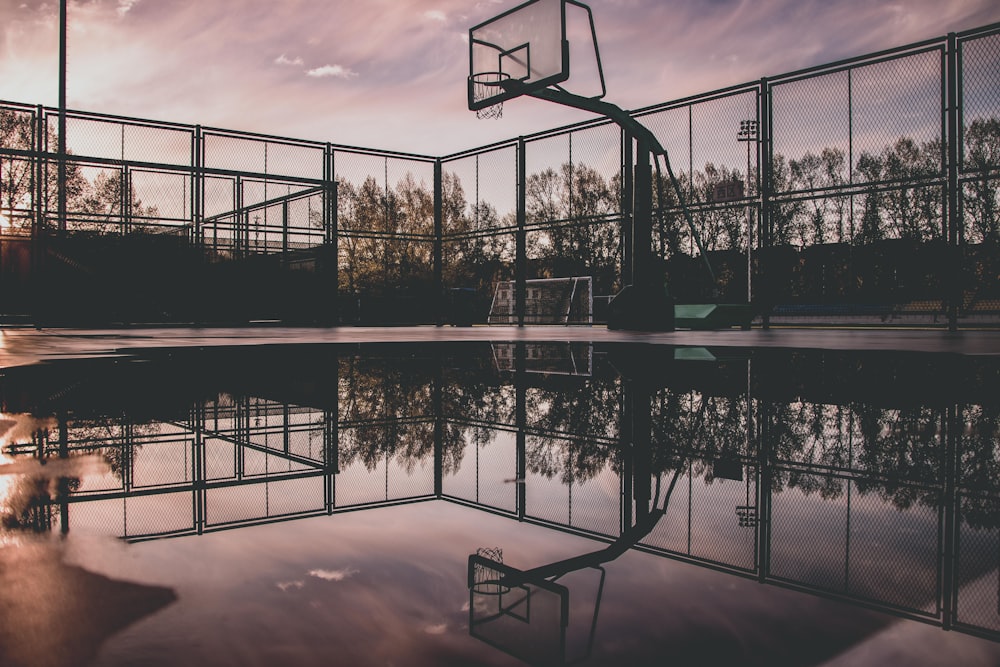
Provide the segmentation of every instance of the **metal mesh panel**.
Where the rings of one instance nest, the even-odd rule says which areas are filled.
[[[996,32],[961,41],[961,92],[962,96],[961,121],[963,141],[961,147],[962,188],[961,192],[962,232],[967,243],[963,260],[963,291],[960,315],[969,324],[995,321],[1000,309],[1000,264],[996,256],[995,243],[1000,237],[1000,93],[1000,67],[1000,36]]]
[[[960,496],[959,501],[964,510],[970,510],[967,515],[963,510],[961,528],[959,534],[958,560],[956,571],[958,586],[955,604],[955,620],[958,625],[975,627],[996,633],[1000,631],[1000,537],[995,522],[984,525],[980,519],[984,516],[996,516],[1000,509],[1000,503],[994,498],[986,499]]]
[[[772,121],[774,160],[783,163],[810,164],[818,158],[823,169],[811,183],[807,178],[799,183],[778,181],[775,189],[809,189],[813,187],[835,187],[850,181],[849,154],[851,149],[850,134],[850,96],[851,70],[846,70],[775,84],[771,90],[773,108]]]
[[[457,324],[485,323],[497,281],[512,280],[514,271],[515,235],[502,230],[512,230],[516,225],[516,147],[504,147],[449,161],[444,164],[442,180],[442,210],[445,239],[442,247],[443,285],[454,290],[447,293],[446,321]]]
[[[461,448],[453,458],[459,465],[450,467],[443,471],[442,484],[442,493],[445,495],[477,503],[477,484],[478,466],[477,455],[478,449],[477,444],[473,437],[473,429],[470,427],[459,431]],[[516,465],[512,468],[516,471]]]
[[[724,479],[716,477],[710,481],[707,476],[693,482],[690,491],[691,524],[690,529],[690,555],[747,570],[752,569],[755,563],[756,525],[744,525],[739,508],[756,504],[756,479],[750,471],[743,471],[743,480]],[[694,469],[699,467],[696,462]]]
[[[123,155],[123,145],[124,125],[114,121],[80,118],[67,114],[66,125],[66,151],[75,155],[116,160],[121,160]],[[47,119],[49,136],[58,138],[58,114],[49,114]],[[51,150],[55,152],[58,145],[52,145]]]
[[[311,427],[296,426],[296,430],[290,431],[287,444],[289,453],[313,461],[318,465],[322,465],[324,461],[324,438],[325,426],[321,423]]]
[[[224,171],[243,172],[258,174],[268,173],[266,156],[267,148],[267,142],[255,138],[223,135],[212,133],[204,133],[204,164],[206,168]]]
[[[193,508],[193,498],[191,492],[183,492],[132,497],[124,500],[122,508],[124,530],[120,537],[139,537],[194,529],[192,506]]]
[[[619,476],[610,461],[590,479],[574,484],[571,495],[572,509],[570,519],[571,526],[610,537],[618,537],[621,531],[621,482]]]
[[[961,110],[964,128],[967,136],[971,126],[978,121],[981,123],[990,119],[996,120],[1000,114],[1000,75],[997,65],[1000,61],[1000,35],[994,30],[992,34],[980,35],[960,41],[962,106]],[[963,166],[967,169],[975,166],[969,163],[969,156],[967,152]]]
[[[268,482],[268,509],[270,517],[316,511],[324,509],[325,478],[320,476],[309,478],[285,480],[272,480]]]
[[[138,210],[133,213],[133,223],[146,225],[147,229],[154,225],[176,227],[181,227],[190,224],[190,179],[188,175],[180,173],[139,170],[130,171],[131,186],[134,191],[135,206]]]
[[[385,455],[377,451],[377,445],[373,446],[372,437],[378,427],[340,429],[339,444],[340,450],[338,472],[335,482],[336,499],[335,506],[342,507],[384,501],[387,496],[387,461]]]
[[[124,513],[123,509],[126,499],[91,500],[84,502],[71,503],[69,508],[70,512],[70,531],[93,535],[103,535],[118,537],[125,535]],[[189,507],[189,517],[191,516]]]
[[[185,166],[191,166],[193,131],[188,128],[171,128],[159,126],[137,125],[128,124],[124,126],[123,155],[125,160],[152,163]]]
[[[433,448],[411,456],[399,455],[388,462],[388,473],[387,500],[396,500],[434,495],[434,469]],[[433,438],[433,424],[421,425],[429,438]]]
[[[268,490],[266,481],[235,486],[208,489],[205,493],[205,517],[206,525],[213,526],[268,517]]]
[[[859,482],[850,498],[850,534],[846,562],[846,592],[882,603],[932,614],[937,614],[937,603],[939,556],[939,514],[936,504],[886,502],[884,490],[877,488],[865,491]]]
[[[132,472],[132,483],[137,488],[152,486],[174,485],[188,483],[192,480],[193,470],[192,442],[182,437],[176,440],[145,442],[138,443],[133,457]]]
[[[225,480],[235,478],[237,472],[236,453],[238,449],[236,445],[217,438],[206,438],[204,442],[204,456],[205,476],[207,480]]]
[[[942,88],[942,49],[936,48],[927,52],[904,56],[858,67],[852,71],[852,106],[855,167],[861,179],[869,181],[894,180],[911,176],[931,176],[942,172],[941,132]],[[875,166],[865,167],[866,156],[870,158],[882,157],[882,171],[876,171]]]
[[[843,497],[825,500],[816,491],[828,484],[821,476],[796,475],[790,477],[786,483],[786,490],[774,493],[771,498],[771,548],[770,571],[773,576],[803,585],[831,590],[841,590],[845,584],[845,566],[844,562],[848,539],[847,534],[849,515],[847,505]]]
[[[442,484],[443,494],[512,513],[517,510],[517,492],[520,484],[517,480],[516,438],[513,432],[475,427],[461,430],[464,445],[459,467],[448,466]]]
[[[490,507],[511,512],[516,511],[518,487],[521,482],[517,478],[517,466],[516,443],[514,434],[504,431],[498,431],[495,441],[479,446],[476,458],[477,501]]]
[[[643,545],[688,556],[691,552],[691,523],[693,516],[691,505],[693,479],[691,466],[687,466],[681,473],[677,481],[674,491],[665,507],[665,513],[646,537],[640,541]],[[673,473],[661,476],[661,483],[666,482],[668,485]]]
[[[570,520],[568,499],[569,491],[563,480],[535,472],[530,469],[526,475],[525,510],[526,516],[536,519],[562,525],[568,525]],[[529,448],[533,446],[530,440]]]
[[[756,144],[752,141],[748,142],[740,141],[741,125],[748,121],[757,121],[757,103],[755,91],[747,91],[709,100],[692,105],[691,129],[692,135],[692,162],[696,170],[702,170],[701,174],[695,172],[694,189],[696,201],[713,201],[716,183],[729,180],[747,180],[747,146],[751,149],[751,171],[756,171]],[[744,187],[744,192],[748,193],[756,189],[751,178],[750,187]]]

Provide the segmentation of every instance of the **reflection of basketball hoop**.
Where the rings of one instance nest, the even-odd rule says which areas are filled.
[[[474,565],[474,578],[471,588],[474,593],[482,595],[502,595],[509,592],[510,588],[499,584],[504,572],[492,567],[487,563],[477,559]],[[492,548],[481,548],[477,549],[477,555],[488,561],[499,564],[503,563],[502,549],[498,547]]]
[[[512,78],[508,73],[493,71],[479,72],[469,77],[470,84],[472,88],[473,99],[477,102],[491,98],[503,91],[503,84]],[[482,119],[499,119],[502,115],[503,102],[502,101],[476,110],[477,118]]]

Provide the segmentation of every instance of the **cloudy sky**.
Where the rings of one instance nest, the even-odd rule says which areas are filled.
[[[500,121],[477,120],[465,107],[468,28],[517,4],[514,0],[70,0],[68,105],[72,108],[433,155],[441,155],[587,118],[587,114],[528,98],[508,102]],[[982,0],[591,0],[609,92],[606,99],[624,108],[635,108],[1000,21],[1000,2]],[[56,105],[58,73],[58,0],[0,0],[0,100]]]

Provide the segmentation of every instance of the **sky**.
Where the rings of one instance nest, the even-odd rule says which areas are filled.
[[[592,115],[531,98],[507,101],[501,120],[479,120],[467,108],[468,28],[517,5],[515,0],[69,0],[68,75],[67,95],[69,108],[435,156],[439,156],[587,119]],[[1000,21],[1000,2],[986,0],[591,0],[610,102],[633,109]],[[0,0],[0,100],[56,105],[58,101],[58,0]],[[580,92],[590,90],[585,71],[566,85]]]

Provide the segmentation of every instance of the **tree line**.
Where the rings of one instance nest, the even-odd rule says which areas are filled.
[[[869,245],[888,238],[923,242],[944,237],[944,189],[926,182],[942,175],[945,155],[941,140],[922,142],[902,137],[876,151],[863,151],[851,164],[843,148],[831,147],[793,159],[774,154],[772,162],[771,244],[803,247],[819,244]],[[392,186],[370,176],[360,183],[338,178],[337,215],[340,287],[346,293],[432,290],[434,187],[408,173]],[[526,180],[527,254],[533,277],[589,275],[596,277],[595,294],[609,294],[617,288],[622,254],[621,174],[606,176],[584,163],[566,163],[530,174]],[[458,174],[446,171],[442,178],[442,209],[446,239],[442,252],[445,285],[483,289],[513,276],[515,212],[499,212],[489,201],[471,201]],[[993,245],[1000,240],[1000,118],[976,119],[964,128],[961,199],[966,242]],[[707,162],[702,169],[679,174],[679,186],[691,208],[706,250],[747,250],[748,199],[719,202],[720,186],[734,182],[755,184],[758,174]],[[156,219],[158,207],[144,203],[129,183],[127,190],[121,169],[103,169],[88,179],[78,162],[68,162],[66,191],[74,229],[117,234],[123,214],[139,219]],[[34,162],[29,159],[3,155],[0,159],[0,209],[14,226],[29,227],[36,196]],[[664,260],[698,254],[672,188],[663,181],[653,204],[661,211],[654,222],[656,250]],[[0,147],[28,151],[36,144],[31,114],[5,109],[0,110]],[[43,169],[43,195],[52,207],[59,177],[53,160]],[[314,209],[307,224],[322,227],[322,215]],[[856,194],[841,194],[849,186]],[[56,145],[50,130],[49,145]]]

